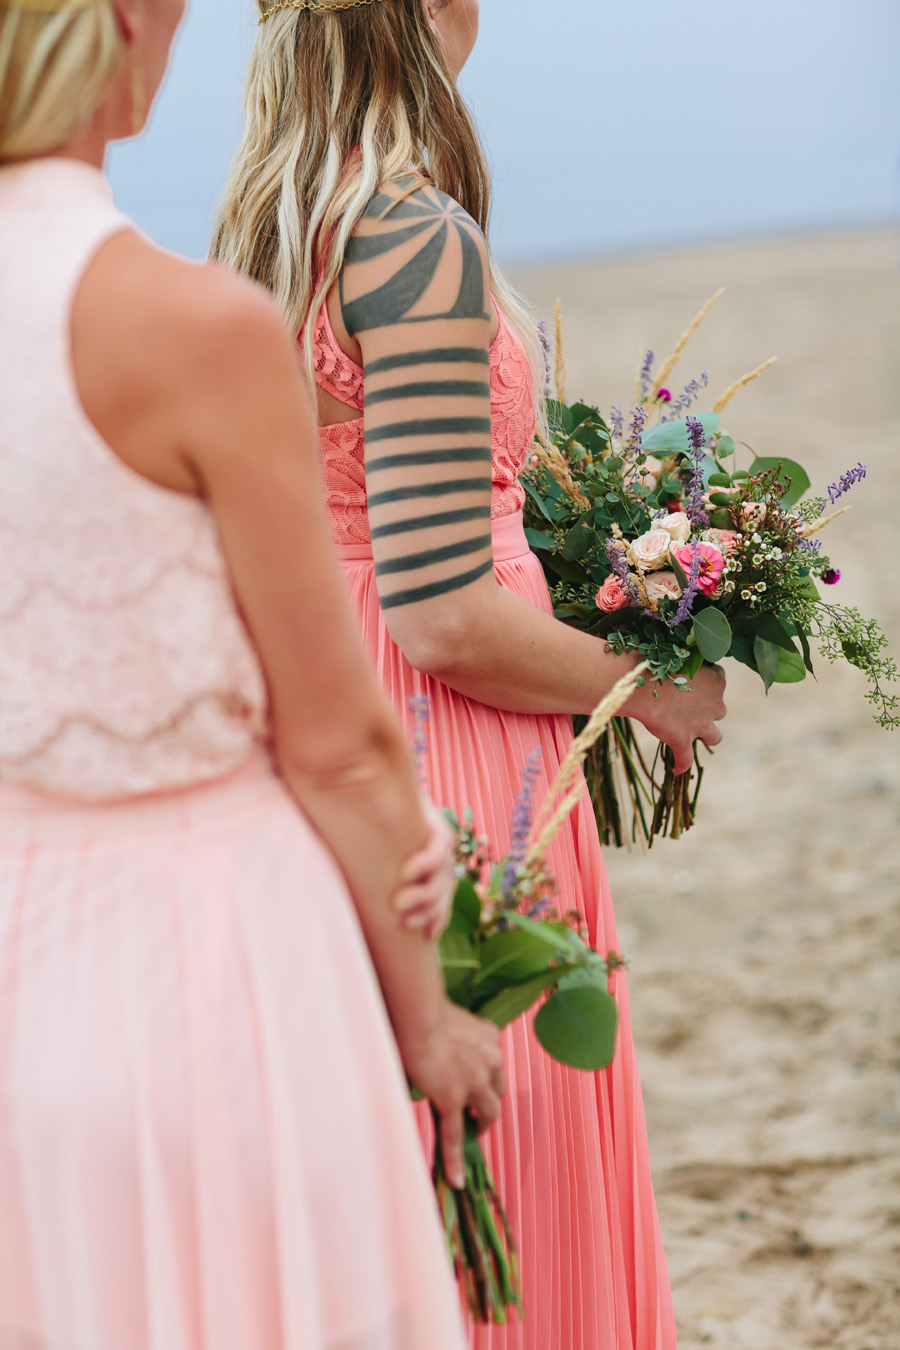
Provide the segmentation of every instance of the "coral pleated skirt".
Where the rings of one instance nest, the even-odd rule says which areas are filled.
[[[390,1029],[353,908],[334,864],[261,755],[259,762],[212,786],[121,805],[78,807],[5,786],[0,789],[0,1348],[13,1350],[464,1350],[465,1338],[430,1186]]]
[[[612,988],[621,1014],[618,1043],[613,1065],[596,1075],[570,1070],[551,1061],[540,1048],[526,1020],[513,1025],[504,1035],[509,1088],[500,1121],[487,1136],[486,1152],[510,1217],[520,1256],[525,1315],[500,1328],[470,1328],[470,1340],[476,1350],[673,1350],[676,1340],[670,1291],[651,1181],[645,1122],[631,1029],[625,978],[619,973]],[[501,853],[507,848],[511,816],[526,757],[538,746],[543,754],[537,797],[539,802],[572,742],[569,717],[513,714],[480,704],[415,671],[388,635],[378,600],[370,548],[347,544],[340,547],[345,575],[368,649],[396,709],[409,720],[409,697],[426,694],[430,707],[428,774],[433,799],[458,811],[471,806],[477,827]],[[557,882],[559,911],[577,910],[587,922],[592,943],[603,953],[618,948],[611,898],[592,809],[585,798],[556,842],[549,859]],[[519,514],[493,522],[494,565],[498,582],[549,613],[551,605],[541,566],[527,546]],[[424,1112],[419,1121],[430,1159],[430,1121]]]

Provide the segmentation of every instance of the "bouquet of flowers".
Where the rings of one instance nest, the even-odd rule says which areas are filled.
[[[566,402],[557,309],[556,399],[548,398],[550,443],[537,442],[523,481],[526,492],[526,534],[547,575],[557,617],[606,640],[608,650],[638,653],[647,665],[647,679],[686,690],[702,663],[734,658],[759,673],[767,692],[773,683],[795,683],[812,673],[811,639],[828,661],[846,660],[866,673],[877,722],[888,729],[898,726],[897,697],[883,687],[898,674],[886,651],[887,640],[875,621],[822,595],[841,578],[817,536],[847,507],[836,504],[867,472],[863,463],[849,470],[822,495],[807,495],[811,480],[800,464],[782,456],[743,455],[721,418],[736,392],[759,377],[771,360],[736,382],[705,412],[696,408],[710,379],[706,371],[675,396],[666,385],[690,338],[722,292],[705,305],[656,374],[653,352],[647,351],[637,377],[634,406],[627,418],[618,407],[605,419],[595,406]],[[617,717],[589,755],[585,768],[603,842],[621,846],[640,838],[650,846],[657,835],[677,836],[693,822],[703,770],[697,755],[691,772],[675,776],[670,751],[661,748],[649,765],[629,720]]]
[[[552,907],[553,881],[545,865],[548,847],[585,789],[581,766],[586,754],[634,689],[639,670],[623,679],[590,717],[562,765],[545,802],[534,818],[533,797],[540,750],[528,758],[512,824],[510,853],[489,867],[469,810],[461,820],[447,811],[457,836],[457,883],[450,921],[438,944],[447,993],[456,1004],[502,1028],[543,1000],[534,1022],[534,1033],[545,1051],[560,1062],[589,1072],[607,1066],[613,1058],[618,1018],[616,1006],[608,991],[609,974],[623,963],[617,952],[601,956],[587,944],[578,914],[557,915]],[[437,1127],[433,1177],[454,1268],[476,1322],[504,1324],[508,1307],[522,1308],[514,1241],[502,1205],[486,1163],[474,1122],[468,1119],[464,1146],[465,1188],[457,1192],[447,1181]],[[421,730],[416,741],[420,753],[423,746]]]

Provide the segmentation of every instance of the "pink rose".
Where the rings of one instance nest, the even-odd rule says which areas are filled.
[[[615,574],[611,574],[604,582],[594,599],[597,607],[609,614],[629,605],[630,601],[623,591],[621,580]]]
[[[679,599],[682,593],[682,588],[675,573],[671,571],[658,571],[647,577],[645,584],[648,597],[655,602],[664,598]]]
[[[672,541],[668,530],[655,526],[628,545],[627,554],[629,561],[645,570],[653,570],[663,566],[669,561],[669,552]]]
[[[723,572],[725,560],[722,553],[710,543],[700,542],[694,545],[684,545],[673,549],[673,554],[685,573],[689,576],[697,551],[700,555],[700,568],[697,587],[706,595],[711,595],[716,589]]]
[[[720,550],[726,558],[730,557],[736,550],[738,542],[742,537],[737,531],[712,528],[703,532],[702,539]]]

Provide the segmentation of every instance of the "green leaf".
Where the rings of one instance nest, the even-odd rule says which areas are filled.
[[[711,607],[701,611],[694,616],[692,629],[697,645],[705,660],[711,663],[717,662],[727,655],[732,644],[732,631],[726,616],[719,610]]]
[[[758,673],[752,639],[748,637],[735,634],[728,656],[739,661]]]
[[[731,487],[731,475],[723,472],[717,472],[710,475],[708,482],[711,487]]]
[[[769,611],[762,611],[751,616],[747,616],[741,621],[740,626],[741,631],[760,637],[788,652],[796,653],[796,648],[790,636],[787,632],[783,624],[775,614]]]
[[[521,983],[549,969],[551,962],[559,956],[560,943],[555,935],[513,929],[498,933],[485,941],[481,949],[481,968],[473,989],[482,994],[488,985],[498,980],[497,989]]]
[[[585,556],[590,549],[592,534],[592,529],[580,520],[575,525],[566,536],[563,544],[562,553],[563,558],[569,561],[575,561]]]
[[[716,445],[716,453],[718,457],[723,458],[732,456],[735,451],[735,443],[732,437],[727,434],[723,434],[718,437]]]
[[[727,508],[731,503],[731,495],[724,492],[714,492],[710,494],[710,504],[718,508]],[[718,477],[721,475],[713,475],[713,477]]]
[[[556,547],[554,537],[548,533],[531,528],[526,527],[524,532],[528,543],[532,548],[551,550]]]
[[[688,681],[692,680],[702,665],[704,660],[702,651],[697,646],[682,668],[682,674],[686,677]]]
[[[613,1058],[618,1020],[617,1008],[612,998],[603,990],[589,985],[558,990],[551,995],[538,1013],[534,1025],[535,1033],[546,1051],[561,1063],[587,1071],[595,1071],[607,1066]]]
[[[656,454],[661,451],[668,453],[687,453],[690,448],[687,424],[684,418],[662,423],[645,431],[641,437],[641,448],[646,452]],[[708,438],[719,429],[720,415],[710,412],[697,415]]]
[[[798,625],[796,629],[797,636],[800,642],[802,650],[804,664],[809,674],[815,678],[814,673],[808,636],[804,629]]]
[[[555,523],[554,518],[549,509],[544,499],[526,476],[519,479],[527,494],[535,504],[542,515],[551,523]]]
[[[806,676],[806,670],[803,658],[795,651],[787,651],[780,648],[778,662],[775,677],[775,683],[791,683],[802,682]]]
[[[554,572],[564,580],[572,582],[577,585],[583,585],[587,580],[584,570],[577,563],[564,559],[560,555],[548,553],[541,551],[540,555],[541,561],[546,563]]]
[[[446,990],[451,999],[462,992],[478,964],[471,939],[450,926],[440,937],[437,946]]]
[[[734,529],[734,523],[729,511],[724,509],[716,509],[711,512],[710,517],[710,523],[714,528],[721,529]]]
[[[450,926],[459,932],[466,934],[474,933],[481,921],[481,901],[472,880],[468,877],[464,877],[457,881],[451,914]]]
[[[791,481],[791,485],[782,500],[782,504],[789,507],[795,504],[810,487],[810,480],[805,470],[797,462],[779,457],[757,457],[750,467],[750,474],[755,474],[772,470],[781,465],[778,481],[784,486],[788,477]]]
[[[760,636],[755,636],[753,643],[753,650],[756,667],[763,680],[766,692],[770,689],[776,678],[781,650],[778,646]]]
[[[556,968],[539,975],[528,981],[504,990],[476,1008],[478,1015],[501,1029],[530,1009],[544,991],[558,981],[563,972]]]

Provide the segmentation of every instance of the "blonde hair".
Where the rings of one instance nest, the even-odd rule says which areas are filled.
[[[102,101],[125,58],[125,42],[110,0],[99,0],[90,7],[56,12],[8,7],[0,0],[0,160],[27,158],[48,153],[70,141]]]
[[[425,19],[422,0],[386,0],[374,5],[331,13],[324,0],[316,11],[287,9],[272,14],[260,27],[251,56],[244,98],[245,132],[232,164],[210,252],[216,260],[263,283],[275,295],[291,331],[301,337],[309,379],[313,380],[313,324],[341,271],[352,232],[378,189],[414,170],[456,201],[473,217],[487,237],[491,187],[485,157],[473,120],[450,75],[442,47]],[[525,303],[491,260],[491,288],[499,309],[524,344],[533,373],[536,413],[543,426],[544,359],[535,320]],[[261,13],[268,8],[268,0],[258,0]]]

